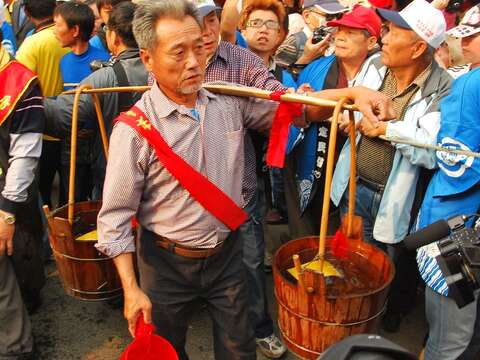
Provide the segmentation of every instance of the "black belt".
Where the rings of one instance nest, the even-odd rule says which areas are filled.
[[[366,179],[362,177],[358,177],[358,183],[362,184],[363,185],[369,189],[373,191],[383,193],[384,189],[385,189],[385,185],[376,183]]]

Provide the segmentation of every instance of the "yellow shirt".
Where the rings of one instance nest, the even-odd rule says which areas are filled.
[[[16,54],[16,59],[38,75],[38,77],[43,95],[47,97],[51,96],[55,96],[59,94],[63,91],[63,81],[60,70],[60,60],[66,53],[70,52],[70,48],[63,48],[53,34],[53,24],[26,38],[19,49]]]

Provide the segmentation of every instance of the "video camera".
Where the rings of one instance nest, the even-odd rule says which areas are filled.
[[[405,238],[404,242],[406,249],[413,250],[437,241],[439,254],[436,258],[437,262],[449,288],[449,297],[453,298],[460,309],[474,300],[474,291],[480,287],[480,229],[475,227],[471,228],[466,226],[467,220],[475,216],[458,215],[447,220],[440,220],[413,234]]]

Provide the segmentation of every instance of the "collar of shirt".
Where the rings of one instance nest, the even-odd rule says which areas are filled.
[[[271,56],[269,59],[269,63],[268,68],[270,72],[274,73],[276,69],[276,64],[273,58]]]
[[[226,48],[225,43],[224,41],[220,41],[217,48],[216,52],[211,56],[209,60],[208,59],[207,67],[212,63],[216,61],[217,59],[218,58],[222,60],[226,63],[228,62],[228,52]]]
[[[191,112],[191,108],[176,103],[167,97],[161,90],[155,81],[151,89],[151,94],[155,108],[155,110],[159,118],[164,118],[170,115],[175,111],[181,114],[186,115],[193,118],[198,121],[198,119]],[[206,106],[209,100],[217,97],[213,94],[202,88],[198,91],[197,106],[198,107]]]
[[[307,39],[311,37],[313,34],[312,30],[307,26],[309,25],[305,25],[303,29],[303,31],[307,37]]]
[[[393,97],[401,96],[408,92],[412,90],[413,87],[422,88],[431,72],[432,68],[432,64],[429,64],[401,93],[398,93],[397,86],[397,81],[390,69],[388,69],[385,77],[383,89],[390,85],[395,91]]]

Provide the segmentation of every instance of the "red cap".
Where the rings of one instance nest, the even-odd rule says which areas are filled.
[[[338,20],[331,21],[327,22],[327,26],[337,27],[342,26],[359,29],[365,29],[373,36],[379,38],[381,35],[381,27],[382,25],[380,17],[376,14],[374,10],[360,5],[355,5],[351,11],[345,14]]]
[[[391,0],[368,0],[369,3],[376,8],[391,9],[393,5],[393,1]]]

